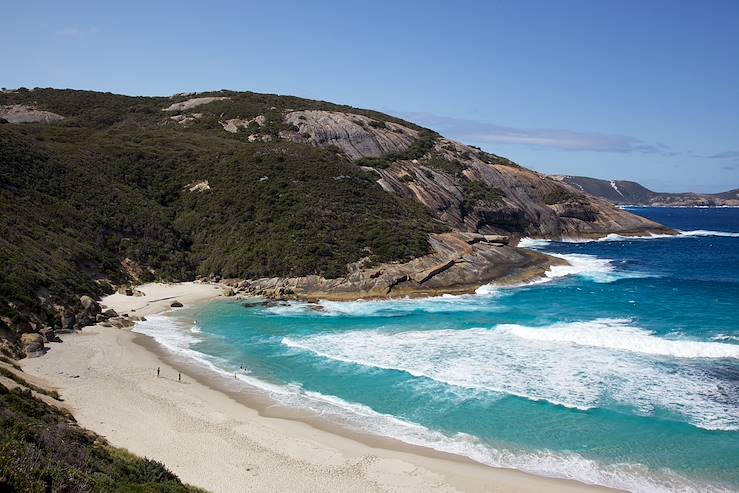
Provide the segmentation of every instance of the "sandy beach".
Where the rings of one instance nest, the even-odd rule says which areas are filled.
[[[81,333],[64,335],[64,343],[51,344],[48,353],[42,357],[21,361],[24,371],[58,391],[81,425],[104,436],[114,445],[162,462],[185,482],[216,492],[265,491],[449,492],[453,491],[488,492],[581,492],[610,490],[569,481],[539,477],[512,470],[496,469],[418,447],[407,446],[388,440],[356,437],[330,429],[330,423],[315,427],[303,420],[269,416],[250,405],[248,396],[242,399],[223,391],[203,372],[173,359],[151,338],[115,327],[85,327]],[[139,287],[145,296],[135,297],[115,294],[103,300],[104,304],[122,314],[145,316],[167,312],[175,299],[187,307],[221,296],[221,286],[199,283],[150,284]]]

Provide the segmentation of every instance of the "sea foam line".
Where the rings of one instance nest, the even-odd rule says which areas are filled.
[[[733,232],[709,230],[677,230],[677,235],[655,233],[651,234],[635,236],[626,236],[615,233],[611,233],[603,237],[593,239],[581,238],[563,238],[558,242],[567,243],[582,243],[639,240],[662,239],[687,238],[692,237],[739,237],[739,232]],[[526,237],[519,241],[518,246],[524,248],[539,249],[544,248],[552,242],[558,240],[538,239]]]
[[[659,337],[648,331],[630,325],[630,319],[598,319],[593,321],[554,324],[545,329],[528,327],[514,324],[498,325],[497,330],[507,331],[515,336],[530,340],[565,342],[574,344],[660,356],[666,356],[680,358],[728,358],[739,359],[739,345],[714,342],[667,339]]]
[[[598,319],[591,321],[536,327],[509,324],[490,329],[448,329],[396,332],[377,330],[361,330],[282,339],[282,345],[296,350],[310,352],[321,358],[369,368],[404,372],[416,378],[425,378],[440,384],[500,395],[508,395],[583,410],[599,407],[626,406],[634,409],[637,414],[651,416],[659,409],[664,409],[699,427],[720,430],[739,430],[739,414],[735,403],[727,401],[720,389],[733,394],[737,383],[702,371],[694,365],[684,364],[685,360],[701,358],[739,358],[739,345],[714,342],[663,339],[641,329],[629,326],[628,320]]]
[[[378,412],[366,405],[350,402],[335,396],[297,389],[296,401],[282,403],[310,409],[324,417],[328,417],[354,429],[396,439],[409,444],[428,448],[469,458],[488,466],[518,470],[544,476],[572,480],[636,492],[653,493],[679,492],[684,493],[723,493],[729,491],[715,485],[699,484],[674,472],[664,471],[657,473],[640,464],[623,464],[607,465],[584,457],[576,453],[557,453],[546,450],[538,451],[514,451],[497,448],[470,434],[458,433],[450,436],[428,428],[422,425],[387,414]]]
[[[420,298],[398,298],[378,300],[332,301],[320,300],[320,310],[314,310],[315,305],[302,302],[292,302],[288,304],[269,307],[264,310],[268,313],[283,316],[301,315],[324,316],[379,317],[388,318],[404,316],[414,312],[434,313],[472,311],[479,310],[480,297],[471,294],[455,295],[445,294],[440,296]],[[499,293],[496,287],[483,294],[492,295]],[[487,306],[485,310],[494,310],[494,307]]]
[[[514,469],[544,476],[567,479],[643,493],[665,493],[669,492],[688,493],[724,493],[730,491],[717,485],[699,484],[678,474],[668,471],[651,471],[640,464],[626,464],[606,465],[574,453],[556,453],[546,450],[534,452],[504,450],[484,443],[476,437],[462,432],[449,436],[416,423],[378,412],[365,405],[349,402],[337,397],[307,390],[296,384],[279,385],[266,382],[257,378],[237,374],[237,381],[262,391],[283,405],[310,410],[324,417],[329,417],[359,431],[390,437],[411,444],[467,457],[483,464],[495,467]],[[224,377],[223,382],[231,383],[232,372],[216,363],[228,364],[189,347],[200,340],[171,318],[164,316],[151,316],[146,321],[136,325],[133,331],[151,336],[170,351]]]

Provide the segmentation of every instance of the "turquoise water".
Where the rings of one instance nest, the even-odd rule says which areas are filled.
[[[739,491],[739,209],[632,209],[636,212],[685,232],[680,237],[569,243],[526,241],[529,246],[570,259],[572,267],[553,269],[547,282],[505,289],[484,287],[476,295],[393,301],[323,302],[319,308],[301,303],[246,307],[234,302],[214,302],[196,311],[181,312],[177,318],[155,317],[136,329],[157,338],[170,349],[250,385],[259,386],[286,405],[304,407],[344,425],[467,456],[484,463],[639,491]]]

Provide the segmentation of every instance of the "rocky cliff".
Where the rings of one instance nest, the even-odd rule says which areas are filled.
[[[379,184],[389,192],[414,199],[429,208],[436,216],[454,229],[459,231],[551,238],[567,238],[598,237],[613,233],[632,235],[669,232],[666,227],[614,207],[605,200],[593,197],[566,183],[519,166],[507,159],[436,135],[422,134],[411,128],[395,123],[378,121],[365,117],[344,113],[321,111],[289,112],[284,119],[297,127],[293,130],[280,132],[282,137],[317,146],[337,146],[351,159],[375,173]],[[411,147],[420,138],[425,138],[428,144],[415,151]]]

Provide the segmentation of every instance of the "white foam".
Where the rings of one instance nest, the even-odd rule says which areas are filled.
[[[735,404],[726,402],[719,390],[722,381],[675,360],[656,358],[674,354],[692,357],[737,357],[737,345],[665,340],[616,320],[598,319],[590,322],[579,322],[540,328],[506,325],[493,329],[442,330],[412,331],[395,333],[371,330],[316,335],[304,338],[284,338],[281,343],[296,350],[309,351],[323,358],[374,368],[400,371],[453,386],[521,397],[584,410],[597,407],[628,406],[645,415],[653,415],[658,408],[681,416],[694,425],[709,429],[739,430],[739,413]]]
[[[227,369],[229,363],[193,350],[190,346],[202,340],[167,316],[151,316],[144,322],[136,324],[134,331],[151,336],[175,354],[223,376],[225,382],[231,383],[235,374],[234,385],[245,384],[250,387],[260,389],[277,401],[285,405],[311,410],[317,414],[361,431],[394,438],[410,444],[432,448],[441,451],[461,455],[491,466],[516,469],[547,476],[569,479],[637,492],[654,493],[678,492],[683,493],[724,493],[725,490],[713,485],[697,484],[686,478],[668,471],[652,471],[638,464],[625,464],[605,465],[573,453],[555,453],[544,450],[536,452],[499,449],[483,443],[474,436],[461,433],[449,436],[409,421],[375,411],[368,406],[348,402],[337,397],[304,390],[296,384],[278,385]],[[352,340],[363,332],[349,333]]]
[[[646,235],[632,236],[628,236],[612,233],[600,238],[594,239],[572,239],[564,238],[561,242],[572,243],[604,242],[611,241],[622,241],[645,240],[673,238],[700,237],[739,237],[739,232],[732,232],[705,230],[693,230],[687,231],[677,230],[677,234],[650,233]]]
[[[607,283],[626,278],[636,278],[651,277],[651,275],[632,271],[616,271],[611,260],[585,254],[557,254],[549,253],[549,255],[565,260],[568,264],[560,265],[553,265],[545,272],[544,276],[521,284],[501,286],[494,283],[484,285],[476,290],[476,295],[499,294],[503,288],[512,288],[542,284],[560,278],[571,276],[580,276],[601,283]]]
[[[651,275],[634,271],[616,271],[612,260],[598,257],[586,254],[559,254],[549,253],[549,255],[563,259],[568,263],[564,265],[554,265],[545,273],[545,277],[534,281],[528,284],[536,284],[546,282],[555,279],[570,276],[578,276],[589,279],[595,282],[604,283],[613,282],[620,279],[631,278],[638,278],[651,277]]]
[[[656,336],[649,332],[630,325],[630,321],[625,319],[598,319],[593,321],[555,324],[545,329],[528,327],[514,324],[498,326],[498,330],[505,330],[518,337],[531,340],[568,342],[574,344],[663,356],[682,358],[730,358],[739,359],[739,345],[689,340],[672,340]]]
[[[713,230],[695,230],[691,231],[679,231],[680,235],[689,237],[693,236],[704,237],[702,236],[712,237],[710,236],[719,237],[739,237],[739,232],[711,231]]]
[[[523,248],[537,249],[547,247],[551,242],[551,240],[543,239],[537,239],[526,237],[520,240],[517,246]]]
[[[568,479],[636,492],[655,493],[679,492],[684,493],[722,493],[728,490],[712,485],[698,484],[680,475],[667,471],[651,471],[640,464],[624,464],[606,465],[574,453],[556,453],[545,450],[536,452],[520,450],[516,451],[501,449],[482,442],[476,437],[462,432],[449,436],[416,423],[378,412],[365,405],[348,402],[340,398],[294,387],[297,393],[290,398],[281,400],[283,404],[306,408],[323,417],[361,431],[389,437],[411,444],[467,457],[488,466],[520,470],[544,476]]]
[[[739,343],[739,336],[722,334],[715,335],[717,336],[712,337],[712,340],[719,341],[731,341]]]
[[[289,389],[249,376],[243,372],[238,372],[226,361],[190,348],[195,344],[203,340],[199,337],[193,335],[192,331],[188,330],[171,317],[160,315],[148,316],[146,321],[138,322],[131,331],[152,337],[174,355],[182,358],[187,361],[228,378],[229,383],[232,379],[237,383],[245,383],[253,387],[258,388],[274,397],[290,393]]]
[[[703,237],[739,237],[739,232],[732,232],[708,230],[691,230],[685,231],[681,230],[677,230],[677,234],[652,233],[644,235],[629,236],[612,233],[602,237],[593,239],[583,238],[569,238],[565,237],[558,241],[565,243],[583,243],[600,242],[623,241],[648,240],[674,238]],[[524,238],[519,241],[518,246],[523,248],[538,249],[546,248],[553,240]]]
[[[452,295],[446,294],[441,296],[421,298],[405,298],[373,300],[339,301],[329,301],[321,300],[318,306],[300,302],[291,302],[287,304],[267,308],[267,312],[277,315],[290,315],[311,313],[317,316],[385,317],[403,316],[413,312],[437,313],[451,311],[475,311],[480,309],[480,298],[473,295]],[[481,294],[489,296],[496,294],[498,289],[491,289]],[[486,307],[486,309],[494,309],[494,307]]]
[[[553,265],[546,273],[547,278],[552,279],[574,275],[584,276],[596,281],[607,282],[614,279],[611,274],[615,271],[611,260],[596,257],[592,255],[582,254],[551,254],[554,256],[563,259],[569,263],[566,265]]]

